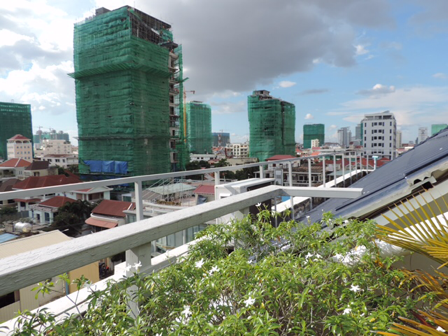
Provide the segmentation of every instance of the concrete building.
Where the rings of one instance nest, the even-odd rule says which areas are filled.
[[[303,149],[307,149],[311,148],[311,140],[317,139],[319,140],[319,144],[321,145],[325,143],[325,125],[323,124],[305,124],[303,127]]]
[[[338,130],[338,141],[340,145],[342,148],[346,148],[350,145],[351,137],[351,131],[349,127],[343,127]]]
[[[431,136],[435,135],[435,134],[444,129],[448,127],[448,124],[432,124],[431,127]]]
[[[57,132],[56,130],[52,129],[51,128],[49,132],[45,131],[42,131],[39,127],[39,129],[33,136],[33,142],[35,146],[36,147],[40,147],[41,144],[46,140],[63,140],[70,143],[69,134],[62,131]]]
[[[355,140],[359,141],[361,145],[362,143],[362,128],[361,124],[357,124],[355,130]]]
[[[72,154],[73,152],[71,143],[65,140],[57,140],[45,139],[38,145],[38,149],[35,150],[35,156],[38,157],[51,154]]]
[[[418,143],[420,143],[424,141],[429,137],[428,132],[428,128],[426,127],[419,127],[418,132]]]
[[[363,139],[364,155],[375,155],[380,157],[385,157],[391,160],[396,157],[396,121],[394,115],[388,111],[378,113],[366,114],[362,120],[363,126]]]
[[[28,139],[32,139],[32,128],[31,105],[27,104],[8,103],[0,102],[0,158],[7,160],[7,141],[15,135],[20,134]]]
[[[396,148],[401,148],[402,146],[402,131],[398,130],[397,129],[396,142]]]
[[[295,155],[295,105],[269,95],[269,91],[263,90],[255,90],[252,95],[248,96],[248,111],[250,130],[250,157],[256,157],[259,161],[263,161],[267,158],[277,154],[282,154]]]
[[[24,172],[27,167],[31,165],[31,162],[21,159],[11,159],[9,160],[4,162],[0,164],[0,180],[15,178],[22,180],[26,178],[26,176]]]
[[[40,158],[44,161],[48,161],[50,165],[50,167],[54,167],[58,166],[63,168],[65,169],[69,167],[69,166],[78,165],[79,161],[77,155],[73,154],[48,154],[50,155],[45,155]]]
[[[33,150],[31,140],[27,138],[20,134],[16,134],[13,138],[8,139],[7,146],[7,155],[8,159],[21,159],[31,161],[33,160]]]
[[[312,140],[311,141],[311,148],[316,148],[320,146],[320,144],[319,139],[314,139]]]
[[[248,158],[249,156],[249,144],[247,143],[235,143],[233,144],[227,144],[226,148],[227,152],[227,155],[231,155],[234,158]]]
[[[76,24],[74,30],[74,73],[70,75],[75,79],[76,101],[79,141],[80,175],[89,178],[111,178],[119,176],[134,176],[168,172],[172,170],[183,169],[182,165],[189,159],[185,157],[183,95],[182,50],[174,41],[170,25],[130,6],[125,6],[112,11],[105,8],[98,8],[94,16]]]

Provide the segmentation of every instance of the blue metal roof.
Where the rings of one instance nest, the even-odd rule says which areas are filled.
[[[0,244],[14,239],[18,238],[18,236],[14,234],[8,233],[2,233],[4,234],[0,234]]]
[[[444,129],[395,159],[385,164],[350,186],[354,188],[363,188],[363,195],[355,199],[330,199],[298,219],[304,221],[305,215],[310,216],[309,221],[314,222],[320,221],[322,217],[322,213],[330,212],[337,217],[343,217],[347,218],[356,211],[364,207],[368,208],[372,203],[384,198],[385,199],[390,198],[390,196],[400,190],[410,189],[408,181],[413,181],[420,175],[425,172],[432,172],[432,168],[441,163],[448,161],[448,129]],[[392,198],[390,201],[395,202]]]

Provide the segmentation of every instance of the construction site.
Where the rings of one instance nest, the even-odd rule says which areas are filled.
[[[29,139],[33,139],[32,128],[31,105],[14,103],[0,102],[0,159],[7,160],[7,140],[18,134],[20,134]]]
[[[268,94],[271,92],[264,90],[258,90],[248,97],[248,113],[250,128],[250,142],[249,157],[256,157],[260,162],[272,156],[280,154],[295,156],[295,108],[294,104],[273,97]]]
[[[170,25],[129,6],[126,6],[113,11],[103,8],[96,9],[96,15],[76,24],[74,28],[74,73],[70,74],[75,80],[76,96],[76,104],[79,138],[80,173],[83,178],[95,179],[154,174],[183,169],[188,158],[183,129],[184,117],[182,48],[174,42]]]
[[[186,104],[187,128],[187,138],[188,148],[190,153],[202,153],[200,154],[212,153],[212,141],[213,143],[212,134],[211,109],[210,105],[197,101],[193,101]]]
[[[323,124],[305,124],[303,127],[303,136],[304,134],[303,143],[303,147],[306,149],[312,148],[311,143],[312,140],[316,140],[317,139],[319,143],[319,145],[323,145],[325,142],[325,125]]]

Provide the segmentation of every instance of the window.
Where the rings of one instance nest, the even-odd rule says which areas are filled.
[[[390,126],[392,126],[392,122],[390,122]]]
[[[19,291],[15,291],[8,294],[1,296],[0,297],[0,308],[2,308],[12,304],[18,301],[20,301],[20,293]]]

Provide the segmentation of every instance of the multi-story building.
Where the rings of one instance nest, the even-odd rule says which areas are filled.
[[[15,136],[9,139],[7,143],[7,154],[8,160],[15,158],[18,159],[22,159],[26,160],[30,162],[33,160],[33,146],[30,139],[20,134],[16,134]]]
[[[7,141],[16,134],[20,134],[29,139],[32,139],[32,128],[31,105],[27,104],[23,104],[0,102],[0,159],[7,160]]]
[[[443,129],[447,128],[448,126],[448,124],[432,124],[431,127],[431,136],[432,136],[437,133]]]
[[[315,148],[320,146],[320,144],[319,139],[314,139],[312,140],[311,141],[311,148]]]
[[[363,139],[364,155],[375,155],[381,157],[385,157],[391,160],[396,157],[396,121],[394,115],[388,111],[378,113],[366,114],[362,120],[363,126]]]
[[[357,126],[356,124],[355,133],[355,140],[359,141],[360,144],[362,144],[362,126],[363,125],[359,124]]]
[[[343,127],[338,130],[338,141],[342,148],[346,148],[350,145],[351,137],[351,131],[349,127]]]
[[[227,152],[227,154],[232,156],[235,158],[248,158],[249,156],[249,144],[247,143],[235,143],[233,144],[229,144],[226,146]]]
[[[72,154],[73,152],[71,143],[66,141],[67,140],[54,140],[44,139],[40,144],[40,148],[35,150],[35,156],[39,156],[57,154]]]
[[[325,142],[325,128],[324,124],[305,124],[303,127],[303,145],[304,149],[311,148],[311,140],[318,139],[320,144],[324,144]]]
[[[69,143],[69,134],[62,131],[57,132],[56,130],[50,128],[50,132],[44,131],[43,132],[40,128],[33,136],[33,142],[35,146],[36,147],[40,147],[42,143],[45,140],[64,140]]]
[[[210,105],[197,101],[193,101],[186,104],[187,128],[187,135],[186,133],[188,148],[190,153],[212,153],[211,110]]]
[[[219,147],[226,146],[229,142],[230,144],[230,133],[218,132],[214,132],[212,133],[213,145],[215,147]]]
[[[248,112],[250,128],[250,157],[255,157],[262,161],[276,154],[295,155],[295,108],[294,104],[270,96],[269,91],[263,90],[258,90],[248,97]]]
[[[396,136],[396,148],[401,148],[402,146],[402,131],[398,130],[397,129]]]
[[[424,141],[429,137],[428,132],[428,128],[426,127],[419,127],[418,132],[418,143],[420,143]]]
[[[86,176],[99,175],[95,178],[104,178],[127,175],[132,176],[167,172],[178,169],[178,165],[185,161],[184,153],[185,143],[183,137],[183,81],[181,48],[174,42],[170,25],[132,7],[125,6],[112,11],[102,7],[96,10],[96,15],[76,24],[74,30],[74,65],[75,71],[71,76],[75,79],[76,101],[79,141],[80,174]]]

